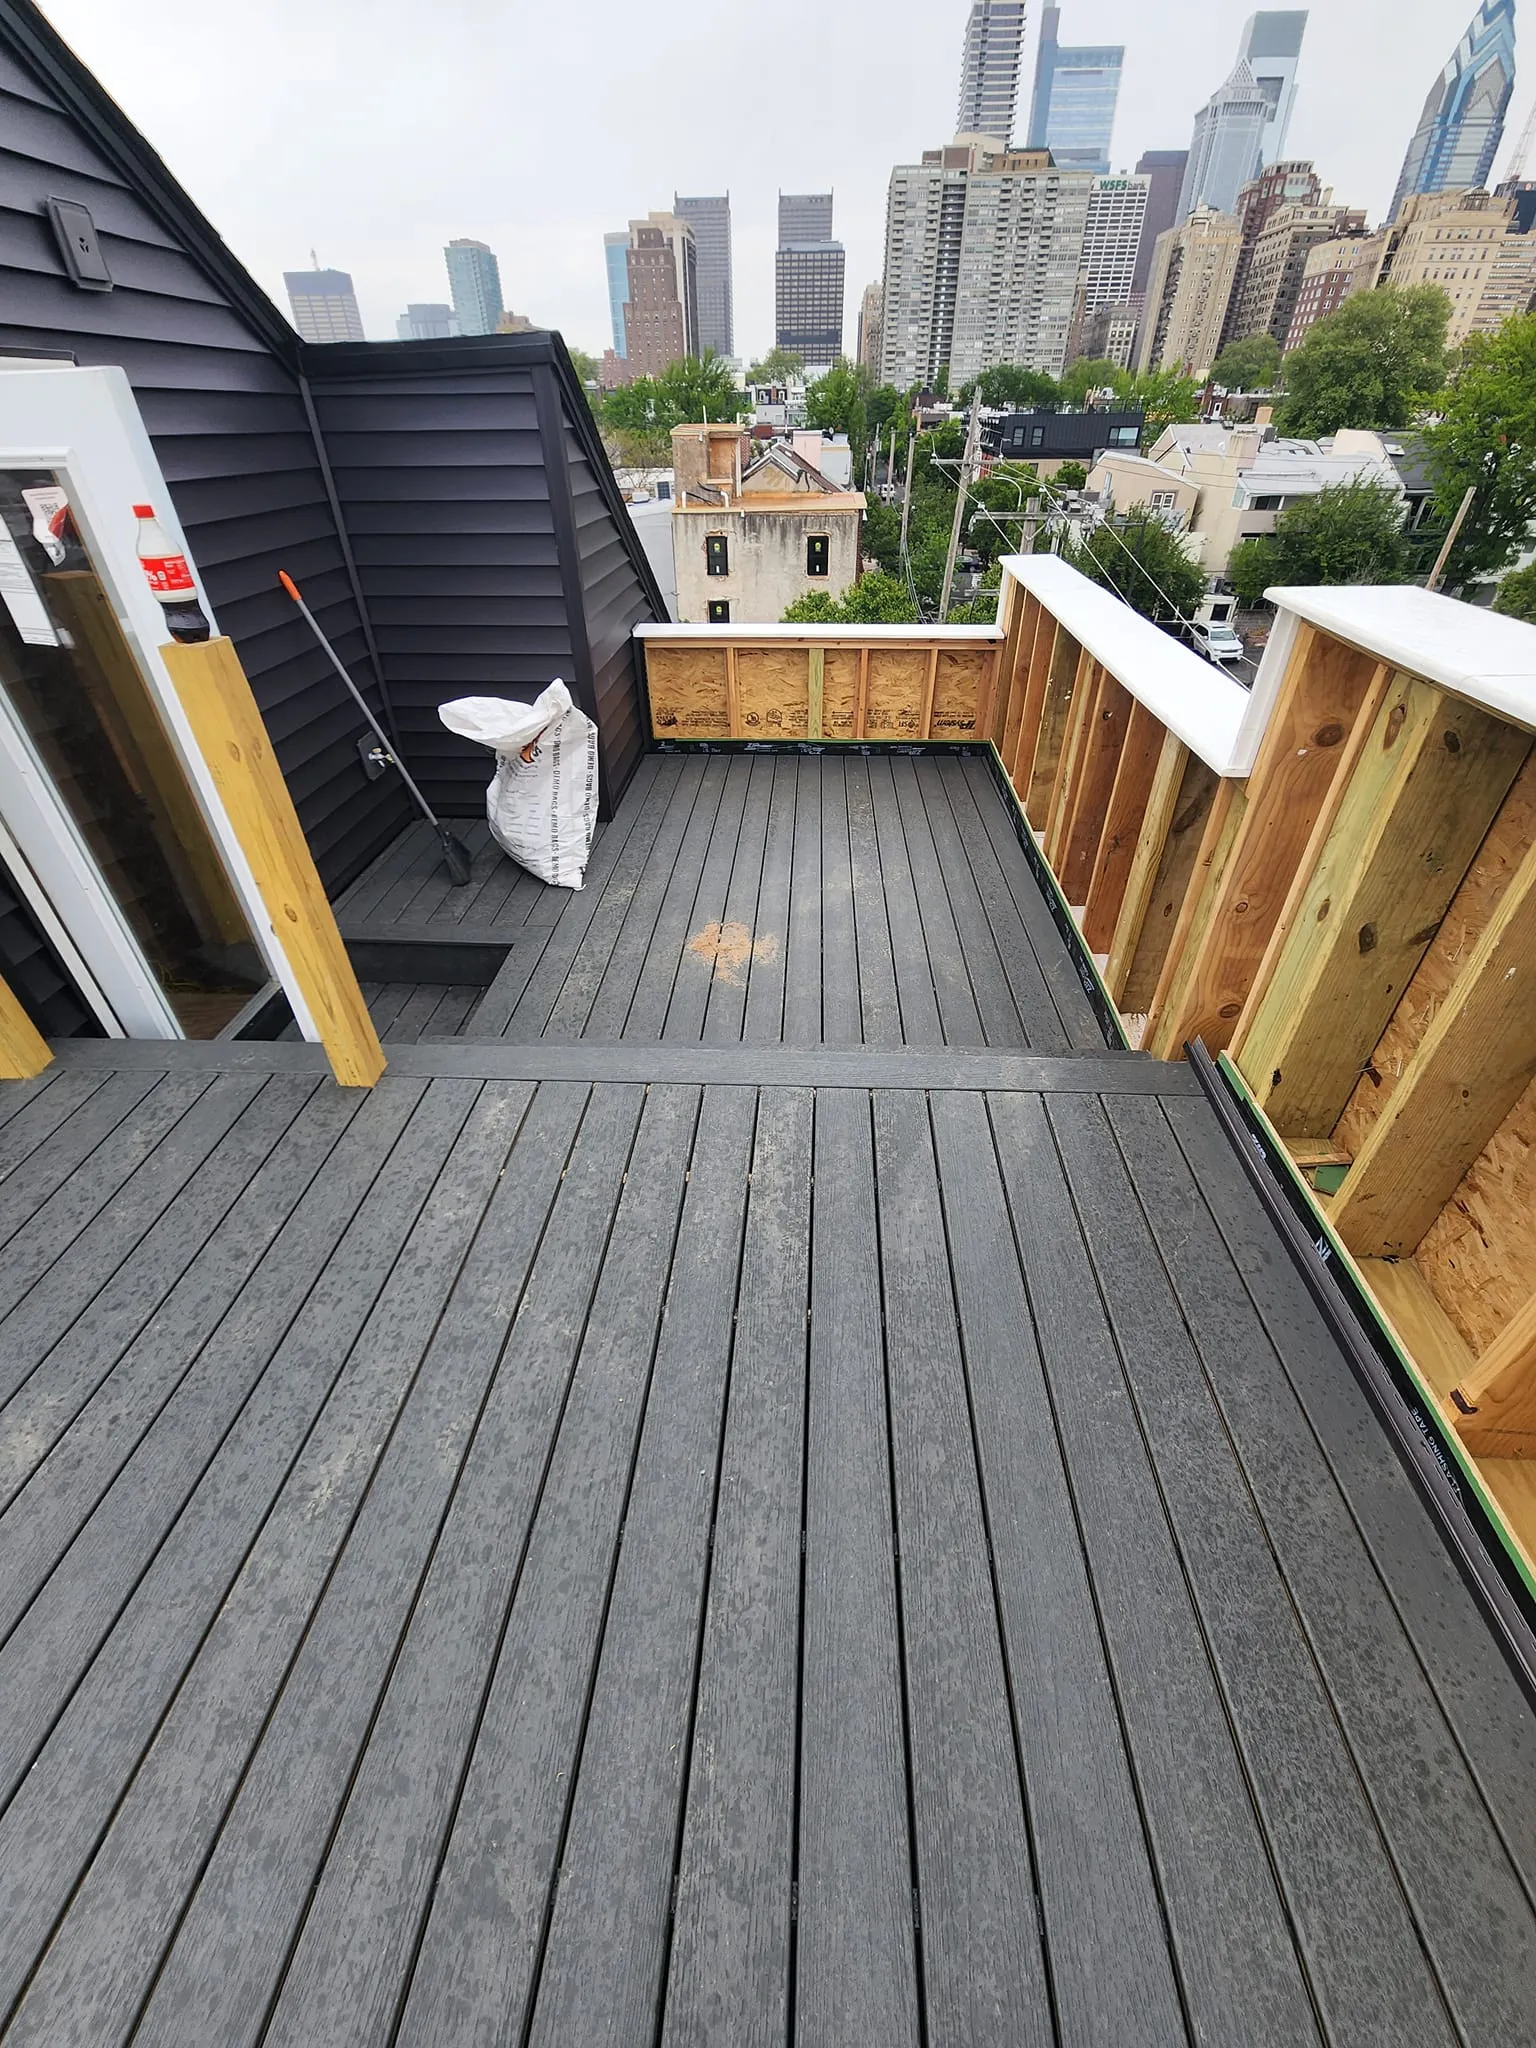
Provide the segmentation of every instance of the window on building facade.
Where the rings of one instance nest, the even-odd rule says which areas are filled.
[[[1109,438],[1111,445],[1122,446],[1134,446],[1139,438],[1139,430],[1133,425],[1113,426],[1109,431]]]
[[[1176,493],[1169,491],[1154,491],[1149,498],[1149,504],[1152,510],[1165,512],[1172,511],[1176,508],[1177,500]]]
[[[728,537],[722,534],[706,536],[706,573],[711,576],[725,576],[729,574],[729,560]]]
[[[807,536],[806,553],[806,574],[811,577],[826,577],[829,573],[829,537],[824,535]]]
[[[712,624],[728,624],[730,620],[730,603],[726,600],[713,600],[708,602],[708,622]]]

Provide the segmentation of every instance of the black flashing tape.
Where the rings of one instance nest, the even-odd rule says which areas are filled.
[[[1432,1412],[1380,1324],[1350,1265],[1334,1256],[1334,1248],[1286,1160],[1279,1159],[1270,1131],[1233,1081],[1198,1040],[1184,1048],[1198,1080],[1235,1152],[1406,1468],[1437,1523],[1459,1571],[1481,1605],[1521,1686],[1536,1705],[1536,1604],[1499,1531],[1475,1492],[1467,1487],[1445,1443],[1441,1418]]]

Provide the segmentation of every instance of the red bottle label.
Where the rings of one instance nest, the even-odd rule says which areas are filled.
[[[195,591],[194,580],[184,555],[165,557],[140,556],[152,592],[159,596]]]

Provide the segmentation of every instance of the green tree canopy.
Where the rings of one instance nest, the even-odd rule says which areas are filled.
[[[1278,517],[1274,536],[1261,536],[1239,544],[1229,560],[1227,579],[1245,607],[1255,604],[1269,585],[1392,584],[1408,580],[1411,553],[1402,529],[1401,501],[1389,489],[1366,482],[1352,482],[1327,488],[1292,505]]]
[[[1536,562],[1506,575],[1499,585],[1492,607],[1496,612],[1536,625]]]
[[[1129,383],[1123,402],[1130,409],[1143,411],[1142,446],[1149,449],[1170,424],[1189,422],[1198,418],[1202,386],[1195,380],[1174,368],[1140,374]]]
[[[1050,375],[1019,366],[1006,365],[991,368],[961,387],[958,395],[961,403],[969,403],[973,395],[979,392],[982,403],[989,407],[1056,411],[1062,402],[1062,389]]]
[[[1211,376],[1215,383],[1227,390],[1244,392],[1272,390],[1278,384],[1281,367],[1281,351],[1279,343],[1268,333],[1229,343],[1221,352],[1212,366]]]
[[[1475,335],[1463,346],[1448,389],[1436,403],[1442,418],[1424,434],[1438,487],[1437,508],[1447,523],[1454,515],[1468,486],[1477,491],[1449,563],[1449,581],[1457,585],[1497,571],[1521,553],[1536,517],[1536,314],[1511,317],[1495,333]]]
[[[871,498],[863,515],[862,546],[865,555],[878,561],[883,571],[898,578],[901,574],[900,553],[900,508]]]
[[[600,372],[600,362],[597,357],[578,348],[569,347],[568,352],[579,381],[586,387],[593,386],[597,383]]]
[[[1083,462],[1068,460],[1060,463],[1051,481],[1059,490],[1082,490],[1087,483],[1088,469]]]
[[[966,521],[966,535],[969,546],[990,564],[1005,554],[1018,552],[1022,545],[1022,528],[1025,506],[1038,487],[1037,472],[1032,464],[1001,463],[972,487],[970,498],[971,510]]]
[[[839,599],[825,591],[812,592],[794,601],[782,615],[785,623],[909,623],[917,620],[918,613],[904,584],[882,572],[874,572],[862,578]]]
[[[603,426],[617,434],[670,434],[673,426],[740,419],[750,409],[746,393],[737,387],[727,362],[710,351],[702,358],[684,358],[669,366],[657,378],[640,378],[609,393],[604,397],[600,416]]]
[[[790,378],[800,376],[805,366],[804,356],[795,351],[775,346],[746,371],[746,381],[750,384],[785,384]]]
[[[1063,402],[1080,408],[1090,391],[1108,388],[1114,391],[1118,399],[1127,396],[1134,381],[1130,373],[1106,359],[1082,359],[1070,366],[1061,378],[1059,388]]]
[[[808,388],[806,403],[808,425],[848,436],[855,477],[861,474],[867,436],[868,373],[840,355],[822,376]]]
[[[1351,427],[1393,432],[1409,425],[1426,400],[1443,386],[1446,366],[1445,339],[1450,303],[1440,286],[1428,284],[1358,293],[1315,324],[1283,364],[1285,396],[1276,421],[1282,434],[1313,438]]]
[[[1063,550],[1065,558],[1089,579],[1115,592],[1122,600],[1153,621],[1172,623],[1193,614],[1205,592],[1205,577],[1158,514],[1138,508],[1121,521],[1109,521],[1084,535],[1077,545]]]
[[[910,416],[910,409],[904,394],[891,384],[873,388],[866,396],[866,421],[870,435],[888,435],[892,422],[898,426],[898,444]]]

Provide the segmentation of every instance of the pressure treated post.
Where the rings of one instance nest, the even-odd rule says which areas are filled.
[[[371,1086],[385,1069],[383,1052],[249,685],[231,642],[221,637],[202,644],[165,646],[161,651],[201,753],[207,763],[274,930],[319,1033],[337,1081],[346,1086]]]
[[[52,1062],[53,1055],[6,981],[0,977],[0,1080],[19,1080],[32,1078]]]

